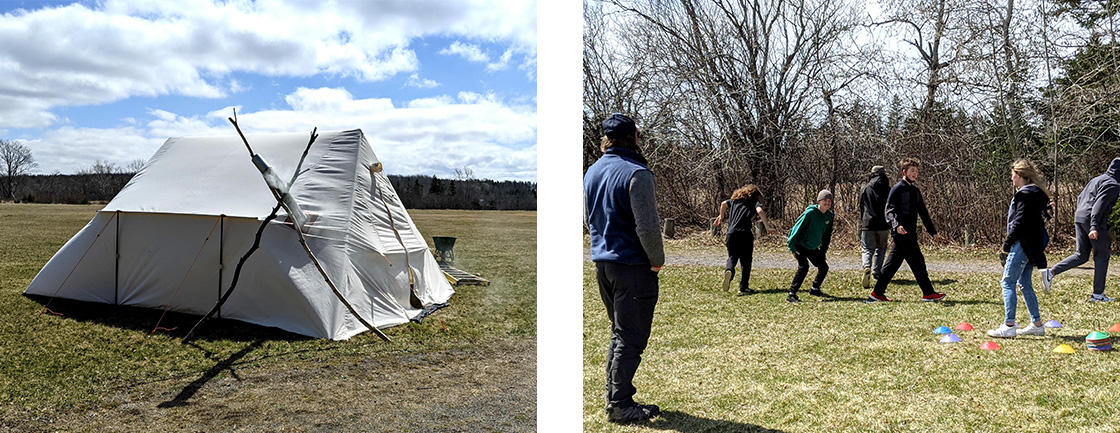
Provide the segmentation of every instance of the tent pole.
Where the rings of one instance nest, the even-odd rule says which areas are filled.
[[[220,221],[219,250],[218,282],[217,289],[217,299],[221,299],[222,276],[224,269],[224,224],[225,214],[219,215]],[[217,313],[219,318],[221,317],[220,308]]]
[[[340,301],[350,312],[356,319],[379,337],[385,341],[391,341],[387,335],[365,320],[345,298],[338,289],[308,246],[304,236],[300,228],[296,224],[295,229],[301,245],[311,260],[325,280],[332,291]],[[286,206],[285,210],[290,212]],[[292,224],[295,225],[294,219]]]
[[[116,210],[116,217],[115,250],[115,260],[114,283],[114,305],[119,305],[119,266],[120,250],[119,246],[120,240],[120,210]]]

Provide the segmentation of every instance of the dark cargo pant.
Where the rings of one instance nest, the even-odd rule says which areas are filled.
[[[1091,249],[1094,262],[1093,294],[1100,294],[1104,293],[1110,255],[1110,247],[1111,241],[1110,232],[1106,229],[1098,231],[1098,237],[1095,241],[1088,237],[1090,227],[1089,223],[1075,222],[1076,252],[1050,268],[1054,275],[1059,274],[1082,264],[1089,260]]]
[[[608,406],[625,407],[634,405],[633,396],[636,390],[632,383],[650,334],[655,305],[658,299],[659,290],[657,273],[651,270],[649,265],[631,265],[609,262],[596,262],[597,276],[601,296],[612,324],[612,330],[606,365],[606,398]]]

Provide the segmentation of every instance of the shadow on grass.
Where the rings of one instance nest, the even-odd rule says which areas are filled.
[[[162,408],[168,408],[185,406],[189,404],[188,400],[196,394],[198,390],[224,370],[228,370],[234,378],[240,380],[233,367],[239,360],[263,345],[264,340],[257,340],[248,346],[224,359],[202,374],[202,376],[186,386],[183,390],[170,401],[160,403],[157,407]],[[208,353],[206,350],[189,342],[188,344],[193,346]]]
[[[42,305],[46,312],[80,322],[96,323],[107,326],[150,334],[158,327],[157,333],[181,339],[202,316],[169,311],[165,315],[162,309],[115,305],[33,295],[24,295],[29,299]],[[213,318],[204,324],[194,338],[196,340],[228,340],[246,342],[265,340],[282,341],[312,340],[313,338],[285,331],[278,328],[266,327],[235,320]]]
[[[700,417],[685,413],[673,411],[663,411],[659,416],[644,426],[654,429],[683,432],[739,432],[762,433],[785,433],[780,430],[771,429],[756,425],[723,420],[717,420]]]

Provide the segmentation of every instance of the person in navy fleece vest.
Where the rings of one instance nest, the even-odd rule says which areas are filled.
[[[636,390],[632,382],[650,335],[654,310],[659,294],[658,273],[665,260],[658,216],[655,204],[654,177],[638,145],[639,132],[630,116],[615,113],[603,122],[604,135],[602,142],[603,156],[585,171],[584,190],[586,221],[591,243],[591,257],[596,266],[596,274],[601,296],[612,325],[612,329],[606,365],[606,409],[609,421],[619,423],[645,421],[661,413],[656,405],[637,404],[633,398]]]

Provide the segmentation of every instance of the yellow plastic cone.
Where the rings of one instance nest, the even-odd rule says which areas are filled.
[[[1075,353],[1074,349],[1072,347],[1067,344],[1061,344],[1053,350],[1053,352],[1058,353],[1071,354]]]

